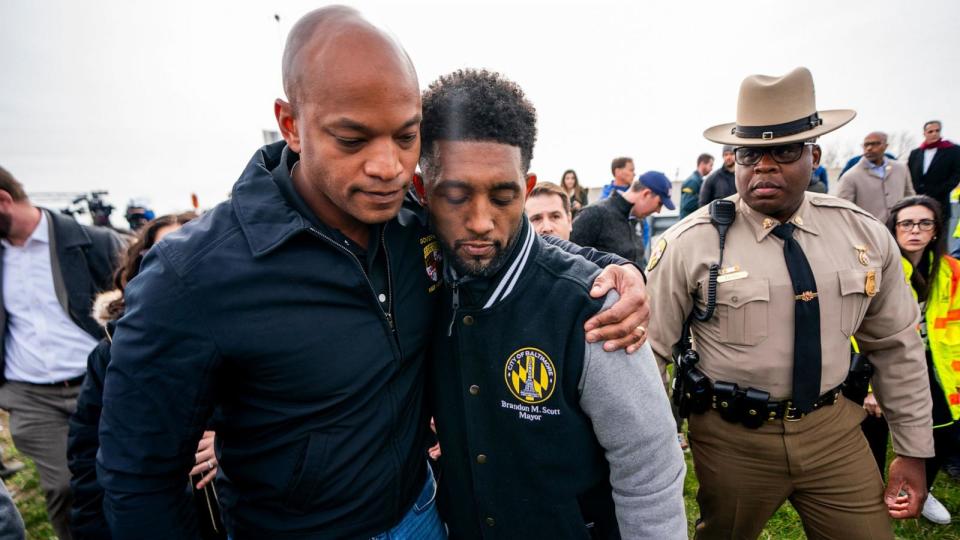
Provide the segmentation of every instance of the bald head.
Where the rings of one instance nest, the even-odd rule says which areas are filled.
[[[863,145],[864,153],[864,158],[877,165],[882,165],[884,161],[884,155],[887,149],[887,134],[879,131],[875,131],[868,134],[864,139]]]
[[[327,77],[349,75],[356,71],[376,72],[393,77],[398,85],[412,85],[418,89],[416,73],[409,57],[397,41],[365,19],[357,10],[344,6],[329,6],[308,13],[296,22],[288,36],[283,54],[282,65],[283,86],[288,99],[294,105],[309,97],[322,97]],[[318,91],[321,96],[315,96]]]

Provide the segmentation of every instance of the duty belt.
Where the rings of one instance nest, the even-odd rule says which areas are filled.
[[[709,408],[716,410],[725,420],[736,423],[741,423],[747,427],[756,429],[766,421],[773,421],[781,419],[788,421],[797,421],[813,411],[823,407],[835,404],[839,399],[843,385],[839,385],[820,396],[813,405],[811,410],[807,412],[799,412],[790,400],[778,401],[770,401],[768,392],[752,388],[740,389],[736,384],[718,381],[710,384],[709,395],[710,403]]]

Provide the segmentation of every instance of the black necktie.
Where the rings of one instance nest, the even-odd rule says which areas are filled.
[[[771,233],[784,241],[784,256],[795,294],[795,330],[793,381],[793,406],[801,413],[808,413],[819,396],[821,373],[821,349],[819,304],[815,279],[806,257],[797,241],[793,238],[794,224],[786,223],[774,228]]]

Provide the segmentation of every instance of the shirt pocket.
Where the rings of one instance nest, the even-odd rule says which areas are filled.
[[[838,271],[839,288],[841,296],[840,329],[844,336],[850,337],[859,326],[863,319],[870,302],[870,298],[880,290],[881,282],[881,273],[879,268],[869,268],[859,269],[855,268]],[[868,277],[872,274],[872,278]]]
[[[725,343],[751,346],[759,344],[767,338],[768,330],[769,287],[767,279],[742,279],[719,284],[717,292],[717,317],[720,337]]]

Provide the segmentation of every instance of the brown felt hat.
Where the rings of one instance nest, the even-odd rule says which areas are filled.
[[[856,115],[855,111],[847,109],[818,111],[816,107],[813,78],[809,70],[802,66],[781,77],[775,77],[763,75],[751,75],[744,79],[740,87],[737,109],[736,122],[718,125],[703,131],[706,139],[721,144],[739,146],[770,146],[813,139],[830,132],[850,122]]]

